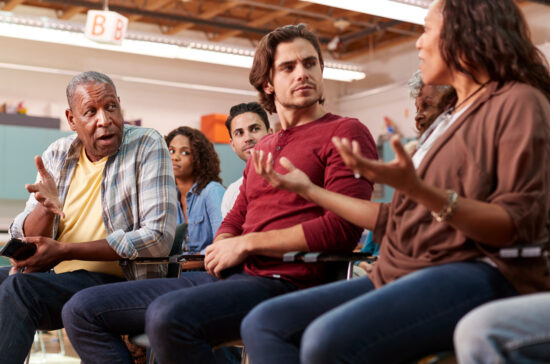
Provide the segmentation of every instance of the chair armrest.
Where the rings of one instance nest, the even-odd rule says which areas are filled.
[[[305,252],[294,251],[283,254],[283,262],[305,262],[309,263],[322,262],[342,262],[365,261],[373,262],[377,260],[377,256],[374,256],[369,253],[349,252]]]
[[[508,247],[499,249],[499,256],[506,259],[519,258],[535,258],[548,256],[549,243],[526,244],[515,245]]]

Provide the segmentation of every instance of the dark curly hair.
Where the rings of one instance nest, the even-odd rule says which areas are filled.
[[[516,81],[528,84],[538,89],[550,100],[550,73],[546,59],[538,49],[532,43],[527,25],[521,11],[513,0],[441,0],[441,7],[444,21],[441,31],[439,48],[443,58],[453,71],[461,72],[471,77],[474,81],[479,82],[469,70],[481,69],[489,74],[490,80],[502,83],[512,81]]]
[[[271,71],[275,56],[276,48],[280,43],[291,42],[298,38],[302,38],[310,42],[317,52],[321,69],[325,68],[319,41],[317,36],[307,29],[305,24],[288,25],[275,29],[263,37],[257,45],[253,62],[249,75],[249,83],[254,86],[259,93],[259,102],[262,107],[271,114],[276,111],[274,101],[274,94],[269,94],[265,93],[264,88],[266,82],[271,80]],[[324,98],[319,99],[320,104],[324,104]]]
[[[179,135],[185,136],[189,139],[193,164],[193,168],[196,185],[192,192],[199,195],[209,182],[214,181],[221,183],[223,182],[219,176],[220,172],[220,163],[219,158],[212,144],[201,131],[187,126],[182,126],[171,131],[165,138],[166,144],[169,145],[173,138]]]

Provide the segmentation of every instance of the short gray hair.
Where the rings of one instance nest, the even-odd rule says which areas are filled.
[[[112,86],[116,94],[116,88],[111,78],[104,74],[99,72],[93,71],[86,71],[75,76],[69,83],[66,89],[66,94],[69,107],[71,107],[71,101],[74,96],[76,90],[79,85],[84,84],[101,83],[108,84]]]
[[[409,93],[410,97],[413,98],[417,98],[420,94],[421,90],[424,85],[422,79],[422,75],[420,70],[417,70],[408,81]]]
[[[420,70],[417,70],[408,81],[409,92],[410,98],[415,98],[419,97],[424,84],[422,80],[422,74]],[[433,85],[437,91],[446,94],[452,92],[452,86],[446,85]]]

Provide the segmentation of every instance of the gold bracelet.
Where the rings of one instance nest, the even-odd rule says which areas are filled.
[[[447,190],[447,198],[446,202],[441,211],[437,213],[432,211],[431,214],[435,218],[437,222],[445,222],[451,218],[456,208],[457,204],[457,200],[458,196],[456,192],[452,190]]]

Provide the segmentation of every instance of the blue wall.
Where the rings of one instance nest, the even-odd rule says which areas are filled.
[[[24,187],[25,184],[34,183],[37,173],[34,161],[34,155],[40,155],[54,141],[72,133],[54,129],[31,127],[10,126],[0,125],[0,199],[25,200],[29,197]],[[236,155],[229,144],[215,144],[215,148],[219,156],[221,164],[221,176],[223,183],[226,187],[241,176],[245,165]]]
[[[233,151],[229,144],[214,144],[215,149],[220,159],[221,172],[221,176],[223,184],[226,188],[233,182],[242,176],[245,164]]]
[[[9,199],[19,199],[26,200],[28,197],[28,193],[24,187],[27,183],[34,183],[37,171],[34,160],[35,155],[41,155],[46,148],[54,141],[72,133],[48,128],[9,126],[0,125],[0,198]]]

